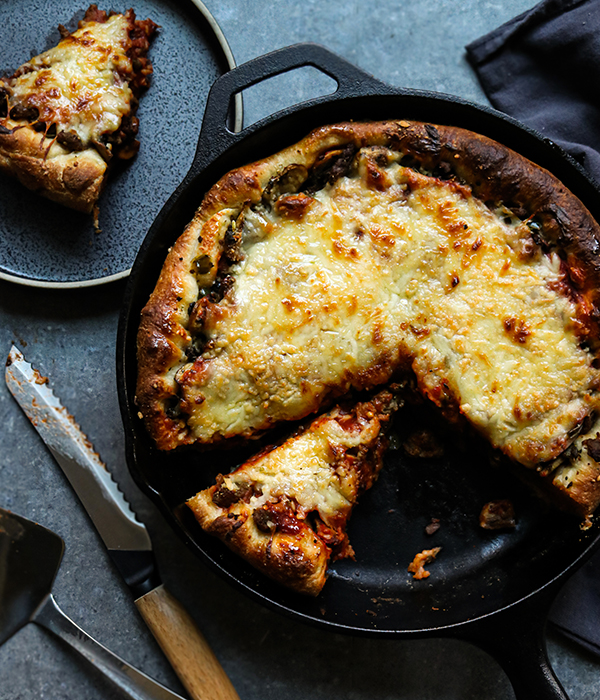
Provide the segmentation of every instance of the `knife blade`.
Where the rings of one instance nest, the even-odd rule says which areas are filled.
[[[225,672],[191,617],[161,582],[147,529],[137,517],[111,474],[74,418],[62,404],[50,386],[49,380],[27,362],[18,348],[12,346],[6,362],[5,378],[8,389],[19,404],[63,471],[100,535],[113,562],[132,592],[137,608],[193,700],[240,700]]]

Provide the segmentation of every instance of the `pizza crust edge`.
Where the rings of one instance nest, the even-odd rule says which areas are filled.
[[[230,171],[209,190],[192,220],[170,250],[155,288],[142,312],[138,336],[138,375],[136,401],[149,432],[159,449],[171,449],[194,441],[181,430],[181,420],[167,416],[165,406],[176,389],[171,369],[182,361],[191,339],[187,327],[189,304],[196,300],[199,281],[207,288],[214,281],[226,231],[223,227],[207,231],[203,224],[220,211],[231,219],[247,202],[258,202],[271,181],[293,163],[311,169],[324,152],[346,146],[383,145],[409,153],[422,166],[432,170],[449,167],[472,187],[474,195],[485,201],[500,202],[516,209],[524,209],[540,220],[547,242],[562,251],[582,303],[587,322],[592,328],[591,337],[597,339],[600,297],[600,227],[582,202],[553,175],[510,149],[484,136],[456,127],[398,120],[392,121],[359,123],[349,122],[318,128],[299,142],[265,159]],[[212,268],[198,279],[189,271],[200,254],[210,260]],[[250,433],[241,435],[240,439],[256,437]]]
[[[91,213],[102,191],[107,171],[107,164],[97,151],[92,148],[77,152],[69,152],[47,159],[48,140],[28,126],[21,126],[10,134],[0,134],[0,170],[15,178],[28,189],[43,194],[46,198],[85,213]],[[6,120],[9,127],[18,126],[16,122]]]

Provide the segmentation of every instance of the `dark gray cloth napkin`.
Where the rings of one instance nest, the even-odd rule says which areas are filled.
[[[482,86],[493,106],[531,126],[560,145],[576,159],[596,181],[600,183],[600,0],[546,0],[467,46],[467,58],[476,72]]]
[[[576,159],[596,182],[600,184],[600,0],[546,0],[467,46],[467,58],[475,71],[486,94],[494,107],[518,119],[559,144]],[[600,656],[600,553],[596,555],[570,579],[559,595],[550,615],[551,622],[566,635],[594,653]]]

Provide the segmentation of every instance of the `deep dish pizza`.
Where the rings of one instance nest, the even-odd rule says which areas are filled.
[[[450,420],[480,432],[491,446],[528,471],[564,506],[587,518],[600,502],[600,454],[598,326],[600,228],[583,204],[550,173],[490,139],[458,128],[407,121],[339,124],[318,129],[300,142],[266,159],[229,172],[209,191],[193,219],[171,249],[151,298],[143,311],[138,340],[139,373],[136,399],[149,431],[160,450],[172,450],[185,445],[216,446],[263,436],[269,429],[320,412],[351,391],[368,391],[402,377],[411,377],[420,392]]]
[[[325,584],[328,561],[354,556],[346,531],[347,522],[359,496],[373,485],[381,468],[391,417],[398,407],[398,402],[391,392],[383,391],[368,401],[359,402],[352,406],[339,406],[314,420],[279,445],[268,447],[229,474],[218,476],[215,485],[195,495],[187,502],[204,530],[223,540],[230,548],[273,579],[301,593],[317,595]]]
[[[51,199],[76,210],[92,212],[105,184],[109,164],[113,158],[127,159],[136,154],[139,144],[136,139],[138,121],[135,115],[140,95],[148,85],[152,67],[147,55],[150,40],[157,27],[151,20],[137,20],[132,9],[123,14],[107,13],[91,5],[73,33],[60,26],[61,40],[58,45],[24,63],[10,76],[0,78],[0,170],[16,178],[27,187]]]

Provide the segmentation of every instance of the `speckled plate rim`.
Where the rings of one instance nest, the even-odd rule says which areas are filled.
[[[63,282],[54,280],[50,281],[35,279],[0,271],[0,279],[29,287],[48,288],[80,288],[104,285],[129,276],[131,267],[120,272],[102,277],[87,280],[67,281]],[[237,66],[232,51],[222,30],[212,14],[201,0],[188,0],[200,11],[213,33],[219,45],[230,71]],[[241,131],[243,123],[243,107],[242,96],[239,92],[234,97],[232,124],[235,132]]]

